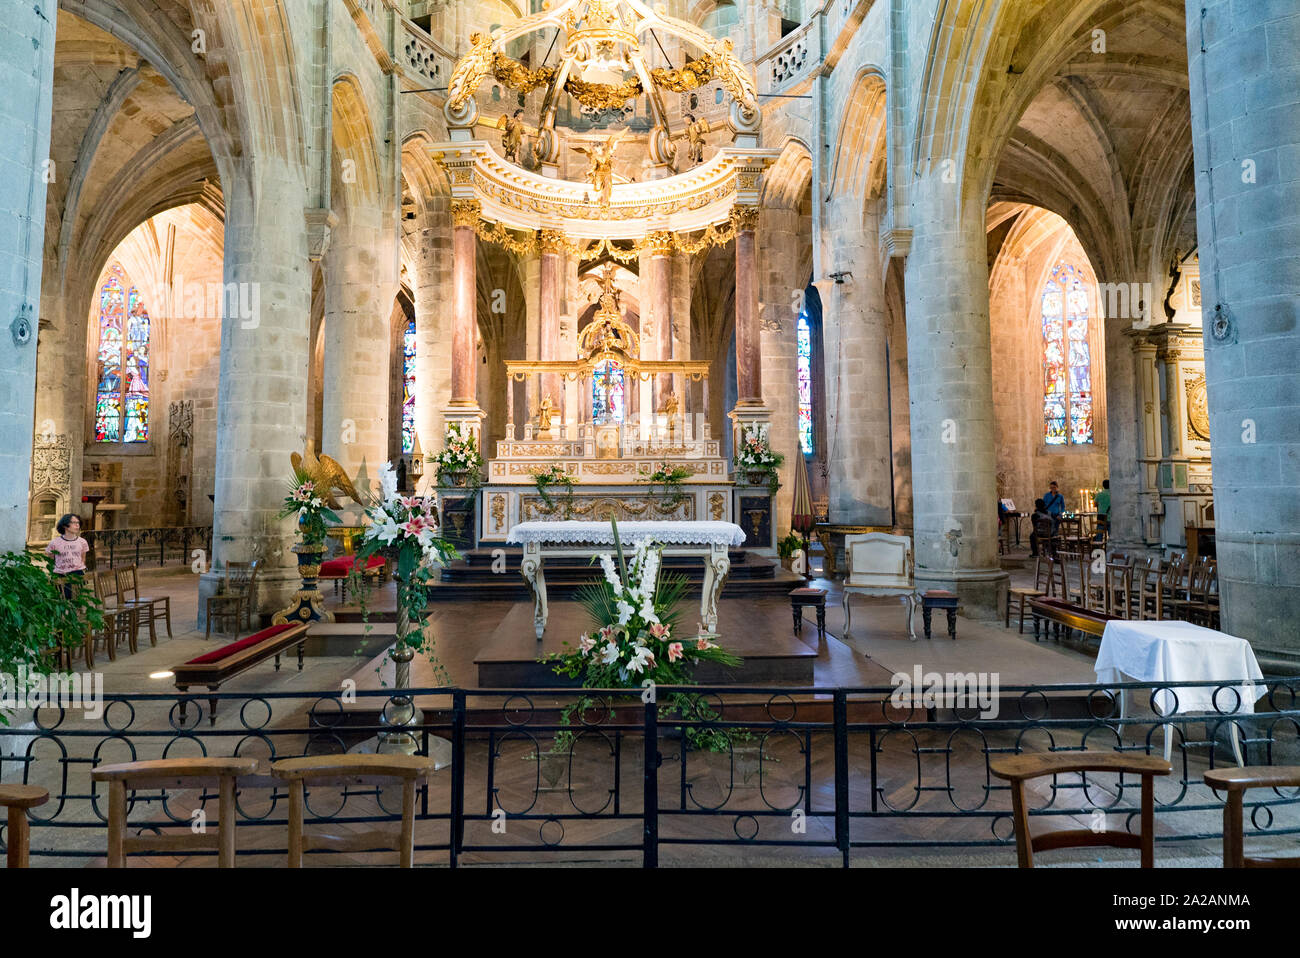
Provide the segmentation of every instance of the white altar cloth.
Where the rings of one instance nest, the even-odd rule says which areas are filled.
[[[665,556],[698,556],[704,560],[705,571],[700,611],[703,625],[713,631],[717,626],[717,602],[730,569],[729,547],[742,545],[746,537],[739,525],[721,521],[632,521],[619,524],[619,539],[629,552],[640,539],[649,539],[662,546]],[[613,528],[609,522],[566,521],[533,521],[517,524],[510,531],[506,542],[524,547],[521,572],[533,593],[535,605],[534,625],[537,639],[542,640],[549,614],[544,568],[546,557],[581,557],[610,553],[614,544]]]
[[[630,521],[619,524],[619,538],[626,546],[644,538],[667,545],[672,544],[742,546],[747,536],[738,524],[720,521]],[[513,544],[536,542],[552,544],[614,545],[613,529],[609,522],[565,520],[561,521],[531,521],[517,524],[510,531],[506,542]]]

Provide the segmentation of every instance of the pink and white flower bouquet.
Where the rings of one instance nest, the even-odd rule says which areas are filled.
[[[728,666],[742,665],[742,659],[717,644],[715,634],[688,635],[679,625],[678,605],[689,585],[683,576],[662,573],[662,546],[645,539],[635,542],[630,559],[625,556],[614,521],[615,554],[598,556],[604,578],[583,590],[579,597],[594,621],[593,629],[579,636],[576,648],[565,644],[566,651],[547,657],[557,674],[581,679],[584,689],[640,688],[650,686],[681,686],[694,684],[694,669],[700,662],[713,662]],[[671,710],[692,721],[713,717],[701,696],[678,692],[669,694]],[[700,733],[705,747],[714,747],[716,739],[726,740],[725,732]],[[592,707],[594,701],[585,697],[564,713],[565,724],[572,712]]]

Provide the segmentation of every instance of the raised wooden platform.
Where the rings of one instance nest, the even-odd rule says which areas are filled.
[[[792,634],[788,601],[762,599],[751,602],[720,602],[718,631],[724,645],[744,658],[744,665],[736,670],[710,664],[699,668],[696,677],[700,684],[748,684],[811,685],[814,681],[813,665],[817,657],[815,628],[805,635],[813,644],[807,644]],[[579,603],[567,602],[553,605],[547,630],[541,642],[534,637],[532,605],[524,603],[514,605],[475,657],[479,688],[549,688],[574,687],[577,683],[554,673],[551,666],[536,660],[554,652],[561,652],[566,641],[571,648],[591,625],[585,611]],[[687,604],[680,627],[687,636],[697,632],[698,608]]]

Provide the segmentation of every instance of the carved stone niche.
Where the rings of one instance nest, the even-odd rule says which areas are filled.
[[[66,434],[50,436],[37,436],[33,445],[32,494],[29,500],[29,519],[28,542],[47,542],[53,538],[59,517],[69,511],[71,492],[71,442]]]

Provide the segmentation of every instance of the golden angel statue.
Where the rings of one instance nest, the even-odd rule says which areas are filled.
[[[368,505],[368,501],[362,497],[340,464],[330,456],[323,454],[317,457],[314,440],[307,439],[304,454],[291,453],[291,462],[295,472],[311,479],[317,492],[329,508],[337,510],[341,507],[332,494],[336,489],[360,505],[364,506]]]
[[[612,194],[613,180],[612,166],[617,146],[626,134],[627,130],[621,130],[602,142],[594,144],[590,147],[574,146],[572,150],[585,154],[589,159],[590,164],[587,176],[598,194],[600,207],[605,210],[609,207]]]

